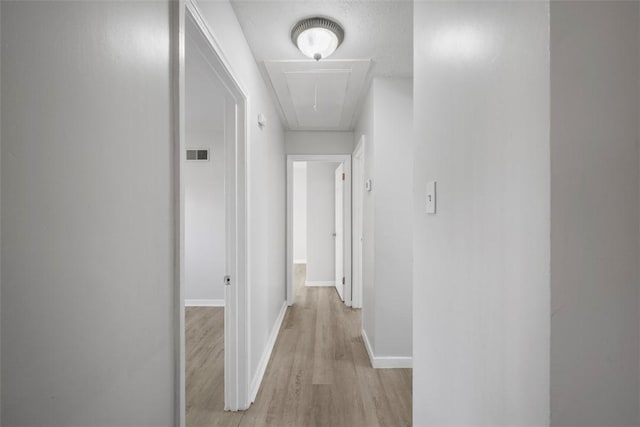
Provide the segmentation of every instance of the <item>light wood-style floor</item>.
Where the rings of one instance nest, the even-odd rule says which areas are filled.
[[[299,270],[296,275],[296,304],[288,309],[260,390],[254,403],[248,411],[233,413],[223,411],[223,308],[186,308],[187,394],[187,427],[224,426],[298,426],[411,426],[412,400],[412,369],[372,369],[361,336],[361,316],[359,311],[344,306],[334,289],[322,287],[312,288],[304,287],[304,270]]]

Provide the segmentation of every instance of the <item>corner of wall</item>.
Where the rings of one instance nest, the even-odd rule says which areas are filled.
[[[640,296],[638,290],[640,286],[640,128],[640,12],[637,2],[551,2],[551,101],[551,313],[551,425],[638,425],[640,402]],[[607,205],[591,204],[593,194],[606,194]],[[613,336],[623,346],[607,341]],[[637,186],[629,187],[628,183],[638,181]]]
[[[2,278],[1,267],[2,263],[1,244],[1,225],[2,209],[1,207],[2,203],[1,191],[2,185],[1,185],[2,143],[2,113],[1,96],[0,98],[0,425],[3,425],[2,418],[2,337],[1,330],[2,332],[1,318],[2,320],[1,311]],[[2,4],[5,3],[0,1],[0,95],[2,92],[1,85],[2,87],[2,67],[1,63],[2,53],[2,33],[1,29],[2,15]]]
[[[636,142],[636,146],[638,153],[638,168],[640,172],[640,7],[638,7],[638,12],[636,18],[638,25],[637,45],[638,47],[638,62],[637,66],[638,72],[638,92],[637,96],[638,108],[638,125]],[[638,365],[638,408],[639,406],[637,424],[640,425],[640,358],[639,356]],[[638,266],[640,266],[640,216],[639,214],[638,223],[638,244],[639,252]],[[638,183],[639,205],[639,213],[640,211],[640,173],[639,175]],[[640,290],[640,270],[638,273],[638,287]],[[640,291],[639,293],[638,302],[640,308]],[[640,331],[640,317],[639,319],[638,331]],[[640,336],[639,338],[639,348],[640,346]],[[639,355],[640,353],[640,347],[639,349]]]

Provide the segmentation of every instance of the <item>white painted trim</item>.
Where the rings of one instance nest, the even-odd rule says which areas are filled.
[[[287,157],[286,174],[286,257],[286,300],[288,305],[291,306],[294,304],[294,287],[293,282],[294,278],[293,265],[293,172],[293,161],[290,161]]]
[[[338,282],[334,286],[338,295],[342,302],[343,300],[343,303],[345,298],[344,295],[344,285],[340,286],[342,284]]]
[[[335,281],[305,281],[305,286],[312,287],[335,287]]]
[[[372,367],[376,369],[383,369],[412,368],[413,366],[412,361],[412,357],[376,357],[372,363]]]
[[[265,372],[276,342],[281,326],[285,316],[288,304],[285,300],[282,306],[275,323],[270,333],[269,338],[262,356],[258,365],[258,367],[250,386],[250,400],[252,404],[254,402],[264,377]]]
[[[371,347],[368,337],[364,328],[361,331],[361,335],[363,339],[366,350],[370,360],[372,367],[373,365],[374,357],[372,348]]]
[[[248,157],[248,106],[250,101],[239,79],[232,69],[228,60],[212,29],[207,24],[194,0],[178,0],[173,11],[173,46],[174,98],[175,152],[175,168],[176,262],[175,324],[177,329],[176,350],[177,359],[176,424],[185,427],[186,397],[184,290],[184,203],[183,154],[185,147],[185,40],[188,25],[196,30],[200,46],[212,71],[226,89],[225,124],[230,120],[235,120],[235,132],[229,132],[229,138],[225,139],[228,169],[225,175],[227,220],[227,254],[234,254],[227,257],[227,273],[232,277],[232,285],[225,288],[224,338],[225,342],[224,361],[224,390],[225,410],[234,411],[247,409],[250,405],[249,393],[250,315],[248,307],[250,278],[248,269],[249,259],[248,248],[249,225],[247,220],[248,202],[248,176],[249,172]]]
[[[185,307],[224,307],[225,303],[224,299],[185,299]]]
[[[173,214],[175,259],[174,260],[174,286],[177,290],[174,295],[174,327],[177,331],[174,342],[177,358],[174,375],[176,379],[178,389],[175,394],[175,425],[182,427],[186,427],[186,352],[185,315],[184,298],[185,294],[184,251],[184,238],[185,234],[184,225],[184,187],[182,154],[186,144],[185,127],[185,25],[186,8],[184,0],[178,0],[172,9],[172,29],[171,46],[173,83],[172,94],[172,109],[174,146],[173,153],[173,194],[174,205]]]
[[[366,349],[372,366],[375,369],[407,368],[413,368],[412,357],[404,357],[400,356],[396,357],[391,357],[387,356],[381,357],[376,357],[373,353],[368,337],[364,329],[362,329],[361,333],[364,343]]]
[[[287,210],[286,220],[287,224],[286,233],[287,231],[286,268],[286,276],[287,302],[290,306],[294,304],[293,263],[293,205],[292,201],[293,195],[293,163],[301,161],[312,162],[335,162],[344,164],[344,171],[346,176],[344,198],[345,202],[343,207],[345,216],[344,225],[345,244],[344,251],[344,274],[345,278],[344,295],[344,304],[350,307],[352,304],[352,291],[351,293],[352,272],[352,175],[351,154],[291,154],[287,156],[287,194],[286,198]]]
[[[307,262],[307,260],[305,259],[294,259],[293,262],[293,264],[306,264]]]

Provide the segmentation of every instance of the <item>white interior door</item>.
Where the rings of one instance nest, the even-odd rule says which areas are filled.
[[[344,165],[340,163],[335,172],[335,286],[340,297],[344,302],[344,211],[343,207],[344,201]]]
[[[186,103],[186,37],[196,44],[195,48],[205,57],[207,73],[212,78],[218,79],[225,94],[224,142],[225,172],[226,273],[230,281],[225,280],[224,339],[224,409],[230,411],[247,410],[255,398],[257,387],[251,387],[250,379],[248,290],[247,281],[247,216],[246,197],[247,97],[222,55],[217,39],[210,32],[193,0],[180,1],[181,9],[176,15],[178,29],[175,41],[180,48],[177,74],[178,100],[179,106],[176,117],[179,134],[180,167],[178,176],[179,182],[179,217],[180,223],[178,260],[180,272],[180,287],[176,297],[179,308],[177,323],[180,331],[177,352],[180,362],[176,374],[179,386],[179,425],[185,425],[186,394],[185,379],[185,325],[184,306],[185,284],[185,171],[183,154],[186,148],[186,111],[188,107]]]

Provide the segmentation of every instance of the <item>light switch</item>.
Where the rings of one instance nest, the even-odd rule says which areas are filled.
[[[367,192],[371,192],[372,190],[372,183],[371,179],[369,179],[365,181],[365,188]]]
[[[426,213],[431,214],[436,214],[436,181],[428,181],[426,187]]]

